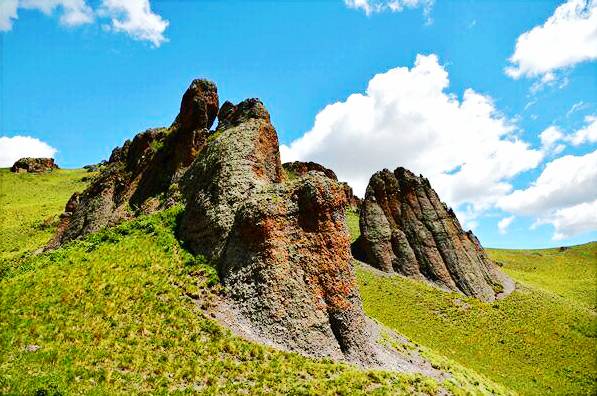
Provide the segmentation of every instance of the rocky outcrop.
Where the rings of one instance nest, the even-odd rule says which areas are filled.
[[[280,347],[314,356],[346,359],[364,365],[380,365],[382,360],[380,348],[372,338],[367,320],[363,312],[351,264],[349,241],[344,215],[346,200],[344,189],[336,180],[319,171],[308,171],[291,179],[284,178],[279,153],[277,134],[262,103],[254,98],[236,105],[226,102],[219,111],[219,125],[204,151],[200,153],[180,182],[187,206],[180,225],[180,236],[194,252],[208,257],[216,266],[234,309],[254,336]]]
[[[278,137],[266,109],[258,99],[248,99],[236,105],[226,101],[217,111],[217,93],[214,84],[196,79],[183,97],[180,113],[170,128],[152,129],[142,133],[115,150],[87,190],[69,199],[56,237],[49,246],[53,247],[131,216],[165,207],[171,202],[184,202],[186,206],[178,225],[177,235],[194,254],[205,256],[217,269],[225,291],[220,295],[237,323],[242,323],[242,333],[271,345],[317,357],[329,357],[371,367],[393,368],[435,375],[439,373],[413,351],[401,352],[378,343],[381,329],[364,315],[351,262],[349,236],[345,221],[347,190],[328,169],[307,169],[291,179],[286,177],[280,159]],[[217,114],[218,125],[215,131],[208,131]]]
[[[121,147],[114,149],[108,162],[100,168],[100,173],[86,190],[78,197],[79,203],[74,211],[66,210],[59,231],[47,248],[53,248],[106,226],[115,224],[138,213],[145,213],[164,207],[173,202],[177,191],[176,184],[186,169],[206,144],[209,134],[209,129],[215,120],[218,110],[218,98],[216,85],[206,80],[195,80],[186,91],[181,102],[180,111],[173,124],[168,128],[150,129],[137,135]]]
[[[336,175],[332,170],[314,162],[293,161],[295,162],[288,162],[283,164],[283,168],[286,174],[287,178],[292,179],[302,176],[312,171],[321,172],[327,177],[335,181],[338,180]],[[347,206],[354,208],[360,208],[361,200],[353,194],[352,188],[346,182],[340,182],[346,198]]]
[[[58,165],[55,163],[53,158],[35,158],[25,157],[27,158],[22,158],[16,161],[11,168],[10,167],[11,172],[20,173],[41,173],[51,171],[55,169],[59,169]]]
[[[512,283],[488,258],[476,237],[470,232],[463,231],[453,211],[440,201],[438,196],[424,177],[418,177],[404,168],[397,168],[393,173],[386,169],[376,173],[371,177],[361,209],[360,225],[361,235],[353,245],[353,256],[385,272],[394,272],[413,278],[427,280],[447,290],[458,291],[485,301],[492,301],[505,289],[511,289]]]

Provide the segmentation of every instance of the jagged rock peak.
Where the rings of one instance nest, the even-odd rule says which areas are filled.
[[[53,158],[37,158],[25,157],[27,158],[22,158],[16,161],[11,168],[10,167],[11,172],[20,173],[24,173],[28,172],[33,173],[38,173],[50,171],[60,168],[55,163]]]
[[[254,98],[235,105],[225,102],[220,110],[218,129],[210,138],[206,149],[199,154],[179,183],[187,205],[179,226],[179,236],[194,253],[206,256],[217,268],[226,290],[227,305],[234,315],[222,313],[222,319],[234,317],[242,324],[231,328],[245,332],[247,336],[282,348],[320,357],[326,356],[366,365],[380,366],[384,360],[363,311],[351,262],[349,237],[345,222],[346,195],[342,185],[322,172],[309,172],[291,179],[283,177],[277,134],[262,103]]]
[[[213,124],[218,113],[219,105],[219,100],[216,85],[211,81],[204,79],[195,79],[191,84],[184,94],[181,100],[180,111],[174,123],[178,127],[186,130],[209,129]]]
[[[393,173],[386,169],[376,173],[371,177],[361,209],[360,227],[362,236],[353,244],[353,256],[385,272],[394,272],[410,277],[429,281],[445,289],[456,291],[487,301],[492,301],[505,290],[509,292],[513,284],[491,261],[472,232],[464,232],[453,211],[441,201],[427,179],[422,176],[417,176],[407,169],[399,167]]]
[[[218,112],[219,102],[216,85],[209,81],[197,79],[193,81],[184,94],[181,103],[180,112],[171,127],[148,129],[113,150],[109,160],[91,184],[78,198],[78,205],[67,207],[56,235],[47,247],[54,248],[64,243],[141,213],[148,213],[173,204],[179,197],[177,182],[195,158],[204,148],[210,133],[208,129],[212,126]]]
[[[240,123],[249,119],[262,119],[269,123],[270,121],[270,117],[269,113],[259,98],[249,98],[235,105],[228,101],[224,102],[218,113],[218,130],[240,124]]]

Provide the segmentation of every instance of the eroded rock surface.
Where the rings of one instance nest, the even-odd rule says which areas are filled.
[[[47,247],[54,248],[67,241],[75,239],[106,226],[115,224],[138,213],[147,213],[164,207],[176,200],[178,180],[197,155],[205,146],[209,133],[209,129],[215,120],[218,110],[218,98],[216,85],[206,80],[195,80],[186,91],[181,102],[180,112],[171,127],[151,129],[137,135],[131,140],[127,140],[124,145],[113,150],[109,160],[101,169],[100,173],[86,190],[78,196],[78,203],[75,208],[66,208],[58,233]]]
[[[397,168],[393,173],[386,169],[376,173],[371,177],[361,209],[360,225],[361,235],[353,245],[353,256],[385,272],[394,272],[413,278],[427,280],[445,289],[456,291],[490,302],[506,289],[511,289],[512,282],[500,272],[487,256],[476,237],[470,231],[464,232],[453,211],[443,203],[424,177],[418,177],[404,168]]]
[[[37,158],[25,157],[27,158],[22,158],[16,161],[11,168],[10,167],[11,172],[20,173],[41,173],[51,171],[55,169],[59,169],[58,165],[56,165],[53,158]]]
[[[320,172],[329,178],[335,181],[338,181],[336,174],[331,169],[327,168],[320,164],[313,162],[294,161],[282,164],[288,178],[291,179],[302,176],[312,171]],[[361,200],[353,194],[352,188],[346,182],[340,182],[345,195],[347,204],[349,207],[356,208],[360,207]]]
[[[259,100],[250,99],[235,106],[227,102],[220,109],[219,125],[205,150],[197,158],[181,181],[182,190],[188,204],[181,225],[180,234],[192,249],[216,262],[223,282],[240,313],[249,321],[254,332],[280,346],[314,356],[344,357],[364,363],[376,360],[350,263],[349,239],[344,220],[345,196],[342,186],[333,179],[318,171],[304,173],[284,182],[276,132],[270,122],[269,115]]]
[[[88,189],[68,201],[53,247],[131,216],[165,207],[171,202],[184,202],[186,206],[178,227],[178,235],[192,252],[206,257],[218,270],[225,292],[217,297],[229,308],[215,316],[229,325],[238,333],[280,348],[318,357],[328,357],[365,366],[423,373],[439,378],[445,375],[424,360],[416,350],[399,351],[389,345],[380,345],[381,327],[364,315],[351,262],[349,238],[344,216],[348,198],[346,186],[338,183],[332,171],[308,168],[292,178],[285,177],[280,158],[277,133],[270,121],[269,113],[258,99],[248,99],[236,105],[226,101],[218,111],[216,87],[208,82],[196,79],[183,97],[180,113],[171,127],[148,130],[116,149]],[[215,131],[208,131],[217,114],[218,125]],[[398,345],[408,342],[394,337]]]

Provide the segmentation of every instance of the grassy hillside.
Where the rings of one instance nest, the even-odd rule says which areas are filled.
[[[357,273],[365,309],[368,314],[421,344],[434,349],[499,383],[522,394],[536,395],[555,394],[597,394],[597,315],[595,310],[597,255],[597,243],[592,243],[562,251],[555,249],[533,251],[489,250],[490,257],[504,264],[504,270],[518,282],[518,289],[506,299],[489,304],[454,293],[446,293],[423,283],[396,276],[385,276],[365,265],[358,266]]]
[[[436,381],[422,376],[363,370],[325,360],[312,360],[293,353],[286,353],[239,339],[202,314],[193,298],[208,291],[217,280],[214,269],[184,250],[174,236],[177,216],[182,208],[173,208],[90,236],[51,253],[34,256],[25,254],[5,261],[0,276],[0,394],[37,394],[41,395],[90,394],[194,393],[223,394],[269,393],[286,394],[437,394],[440,388]],[[17,198],[28,194],[44,198],[18,208],[25,223],[5,222],[0,224],[0,233],[16,233],[14,251],[0,250],[0,254],[13,255],[39,248],[50,233],[35,227],[24,239],[28,225],[48,216],[56,216],[72,191],[82,187],[74,171],[41,176],[42,184],[17,175],[0,172],[3,199],[8,208],[21,205]],[[456,366],[448,360],[428,352],[435,364],[454,372],[454,377],[441,385],[457,394],[501,394],[507,391],[471,371]],[[46,198],[55,203],[51,208],[46,208]],[[52,193],[61,195],[62,202],[51,197]],[[19,179],[29,184],[19,187]],[[5,191],[5,185],[17,185]]]
[[[597,311],[597,241],[587,244],[568,248],[556,249],[528,250],[515,250],[489,249],[489,254],[494,260],[504,264],[504,270],[517,281],[525,285],[552,293],[564,298],[571,303],[583,305]]]
[[[0,261],[14,259],[26,253],[34,250],[44,245],[52,235],[60,213],[62,212],[67,201],[73,192],[83,190],[86,184],[81,179],[90,175],[84,170],[58,170],[51,173],[39,174],[12,174],[9,169],[0,169],[0,226],[2,230],[2,238],[0,238]]]

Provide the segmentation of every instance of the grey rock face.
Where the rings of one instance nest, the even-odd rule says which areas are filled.
[[[361,236],[353,245],[353,256],[385,272],[394,272],[413,278],[427,280],[445,289],[456,291],[487,301],[492,301],[504,288],[504,284],[512,283],[488,258],[476,237],[470,231],[464,232],[452,210],[442,203],[426,178],[416,176],[411,172],[403,168],[398,168],[393,172],[386,170],[375,173],[370,180],[362,206],[360,222]]]

